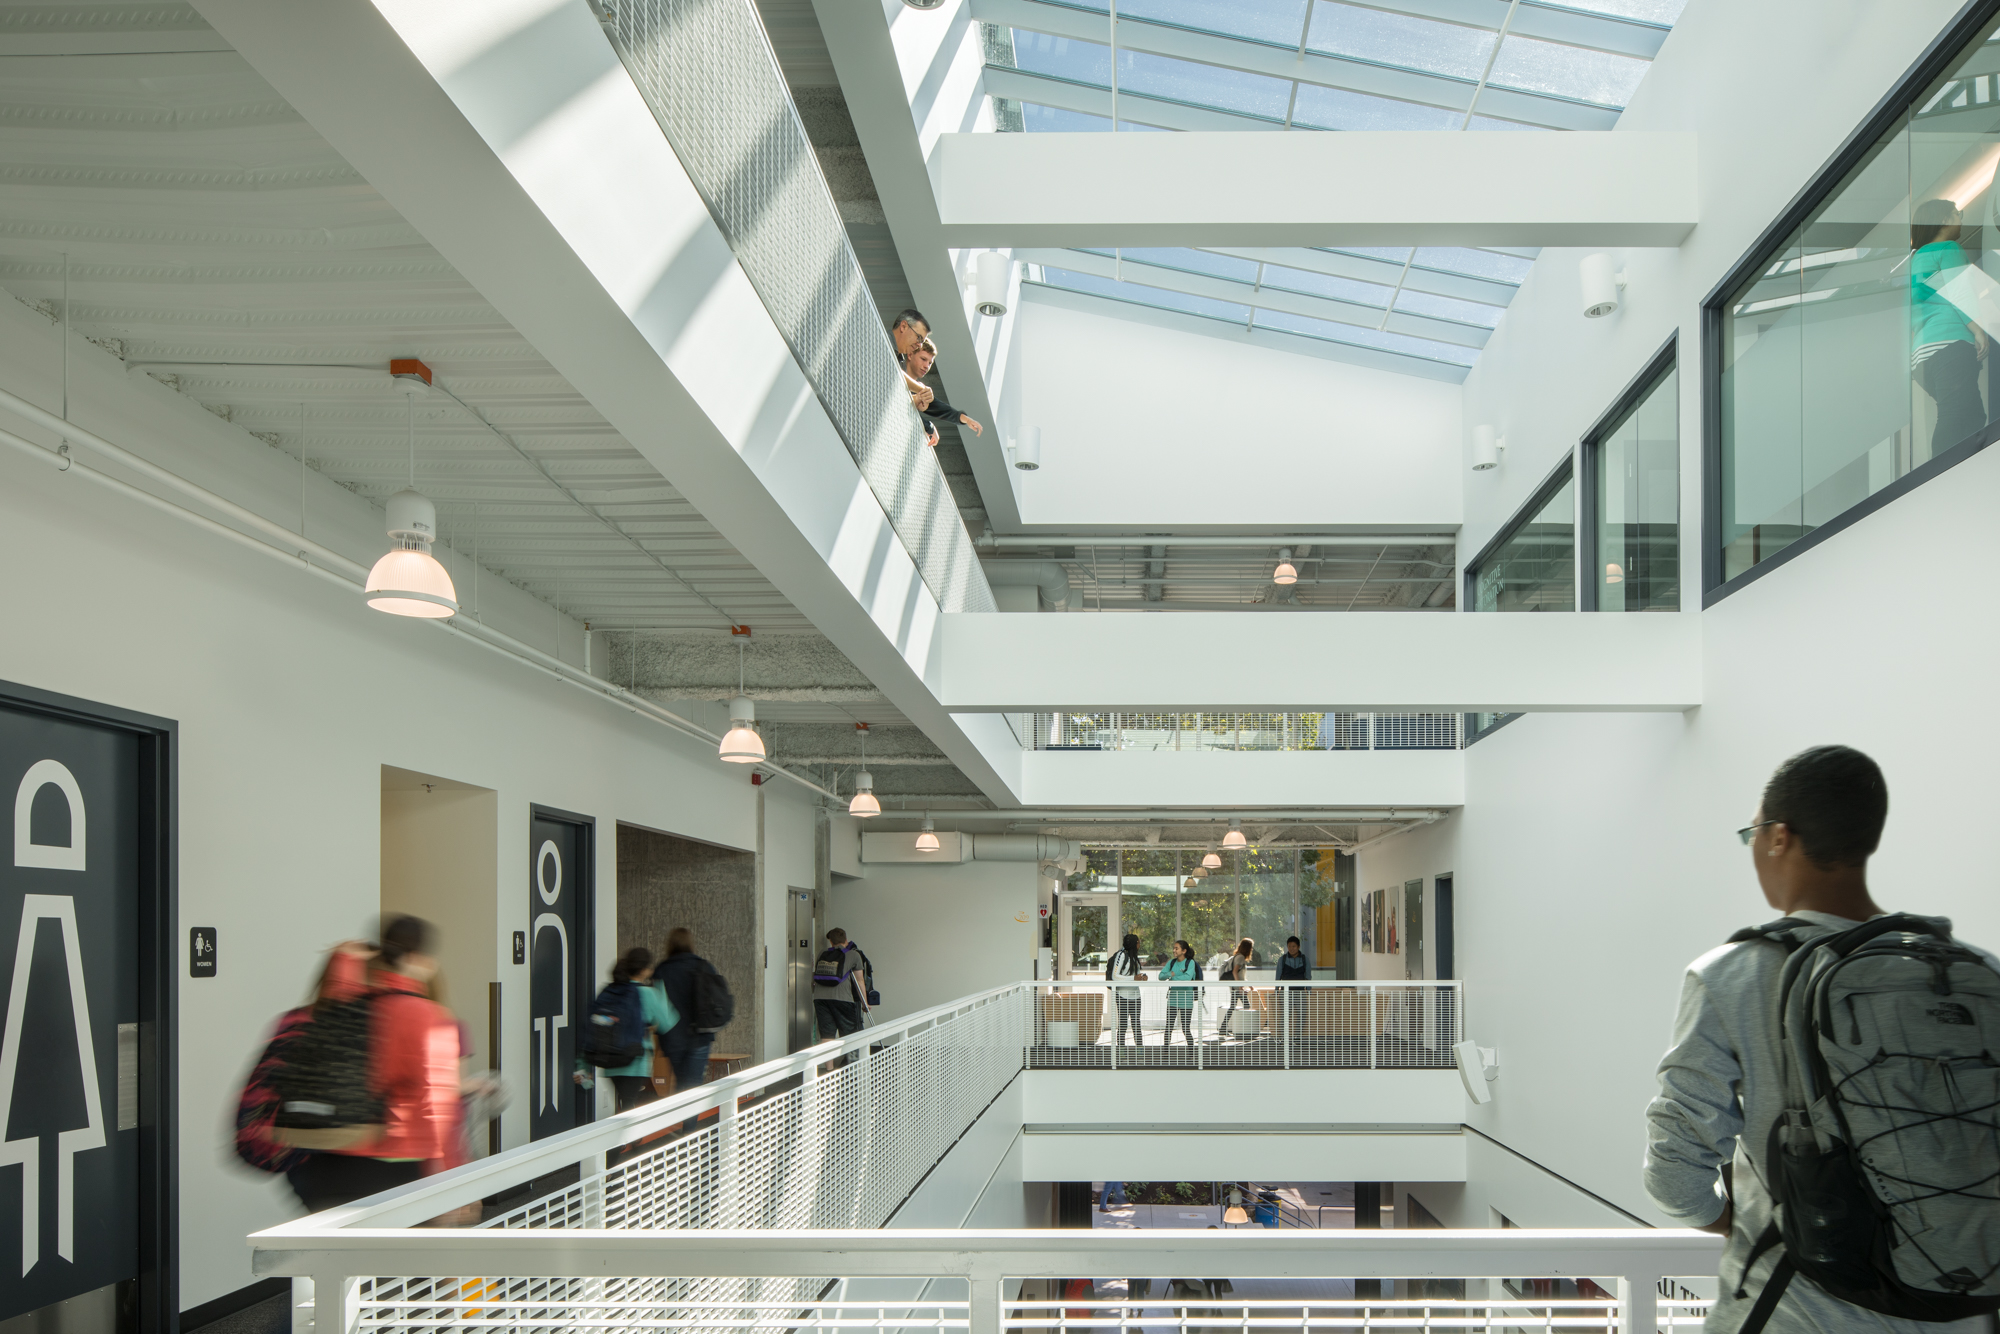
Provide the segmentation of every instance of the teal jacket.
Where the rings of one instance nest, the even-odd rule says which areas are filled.
[[[1201,966],[1197,960],[1189,958],[1171,960],[1161,967],[1157,975],[1161,981],[1202,980]],[[1174,1010],[1192,1010],[1199,989],[1190,987],[1175,987],[1168,990],[1167,1006]]]
[[[1969,260],[1957,241],[1939,241],[1917,248],[1911,259],[1911,345],[1913,349],[1929,344],[1975,340],[1964,314],[1935,290],[1926,280],[1966,266]]]

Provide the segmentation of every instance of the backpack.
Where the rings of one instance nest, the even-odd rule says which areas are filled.
[[[1782,1253],[1742,1332],[1757,1334],[1795,1271],[1844,1301],[1894,1317],[1935,1323],[2000,1310],[2000,1140],[1992,1125],[2000,1094],[2000,976],[1981,953],[1951,941],[1949,920],[1895,913],[1836,933],[1793,918],[1738,932],[1731,941],[1769,939],[1787,951],[1778,994],[1786,1109],[1773,1126],[1765,1157],[1776,1218],[1753,1245],[1744,1275],[1763,1252],[1782,1242]]]
[[[844,949],[828,948],[817,957],[812,981],[815,986],[831,989],[840,986],[845,980],[849,971]]]
[[[369,1085],[373,992],[342,1002],[323,1002],[311,1011],[295,1037],[285,1046],[282,1064],[270,1073],[277,1104],[270,1137],[280,1144],[310,1150],[339,1150],[364,1143],[381,1135],[385,1104]]]
[[[691,1017],[697,1031],[713,1033],[728,1025],[734,1017],[735,1001],[725,980],[712,965],[704,961],[695,972],[693,990],[694,1012]]]
[[[273,1085],[273,1077],[311,1017],[310,1007],[289,1011],[279,1019],[272,1036],[241,1091],[237,1110],[234,1149],[239,1159],[251,1167],[266,1173],[283,1173],[305,1161],[306,1151],[276,1141],[271,1134],[280,1099]]]
[[[627,1067],[643,1056],[646,1026],[642,999],[637,985],[626,980],[608,984],[592,1002],[584,1032],[579,1043],[579,1056],[588,1063],[599,1068]]]

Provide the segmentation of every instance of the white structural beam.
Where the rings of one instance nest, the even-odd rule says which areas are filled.
[[[941,243],[956,247],[1195,246],[1678,246],[1698,220],[1695,136],[1685,133],[1484,134],[1361,131],[1332,134],[941,134],[929,158]]]
[[[1122,750],[1097,752],[1039,751],[1022,754],[1021,800],[1029,806],[1078,807],[1102,804],[1111,791],[1119,802],[1151,807],[1262,806],[1435,808],[1462,805],[1464,795],[1462,752],[1455,750],[1381,750],[1255,752]]]
[[[946,614],[941,632],[943,697],[951,710],[1016,712],[1146,710],[1572,712],[1684,711],[1701,703],[1702,669],[1699,616],[1322,613],[1261,617],[1211,613],[1121,617],[1114,626],[1087,614]]]
[[[990,798],[1007,805],[1018,780],[1018,745],[1000,719],[955,721],[940,707],[925,678],[935,665],[938,606],[590,10],[569,0],[510,0],[508,4],[439,6],[423,0],[197,0],[200,13],[743,555],[747,558]]]

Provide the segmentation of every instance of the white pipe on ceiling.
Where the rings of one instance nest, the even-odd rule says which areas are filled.
[[[1279,534],[1271,535],[1205,535],[1181,537],[1156,535],[1108,536],[1040,535],[984,535],[974,545],[984,549],[1027,549],[1058,546],[1098,548],[1166,546],[1171,547],[1269,547],[1275,549],[1285,546],[1409,546],[1456,545],[1456,535],[1447,533],[1352,535]]]
[[[73,443],[88,447],[267,536],[270,540],[251,536],[87,466],[68,455],[0,429],[0,441],[68,472],[75,472],[130,498],[298,567],[358,594],[368,571],[365,567],[214,493],[2,389],[0,405]],[[719,746],[721,737],[616,685],[587,674],[561,660],[474,621],[459,617],[426,623],[607,699],[685,735]],[[759,767],[836,801],[838,795],[814,782],[772,763]]]

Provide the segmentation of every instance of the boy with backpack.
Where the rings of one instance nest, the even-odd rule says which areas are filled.
[[[837,1039],[859,1031],[863,1025],[863,1017],[878,998],[872,979],[872,964],[859,946],[851,943],[843,929],[835,928],[826,933],[828,948],[817,957],[814,973],[815,1015],[821,1041]]]
[[[656,966],[652,985],[661,991],[679,1022],[663,1033],[660,1050],[673,1070],[677,1092],[700,1086],[706,1079],[707,1063],[716,1033],[732,1022],[735,1002],[726,982],[712,963],[696,953],[691,929],[681,925],[668,932],[665,958]]]
[[[1990,1329],[1987,1314],[2000,1307],[2000,1138],[1993,1130],[2000,1071],[1987,1049],[2000,1029],[2000,960],[1953,940],[1946,919],[1886,914],[1870,897],[1865,874],[1887,816],[1886,782],[1870,757],[1844,746],[1820,746],[1786,760],[1766,786],[1759,811],[1739,836],[1750,848],[1760,887],[1782,920],[1742,931],[1689,966],[1672,1043],[1659,1068],[1660,1095],[1649,1106],[1645,1186],[1658,1207],[1677,1221],[1728,1237],[1707,1329],[1733,1334]]]

